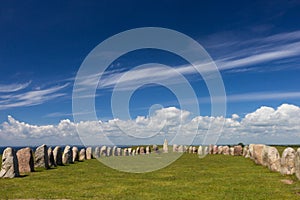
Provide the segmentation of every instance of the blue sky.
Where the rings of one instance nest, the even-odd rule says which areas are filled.
[[[258,114],[262,106],[274,109],[273,112],[281,113],[280,108],[298,109],[300,105],[300,23],[300,5],[299,1],[208,1],[64,1],[43,2],[35,1],[24,2],[16,1],[2,1],[0,9],[0,123],[0,135],[2,139],[2,145],[10,144],[13,139],[7,139],[7,135],[18,137],[22,135],[27,141],[42,141],[48,142],[52,140],[43,135],[42,140],[38,140],[38,136],[31,135],[34,127],[39,127],[38,133],[44,128],[50,126],[59,126],[62,120],[69,120],[68,123],[72,123],[72,92],[75,76],[83,61],[92,49],[106,39],[120,32],[139,27],[161,27],[175,30],[184,33],[200,43],[215,62],[222,76],[227,96],[227,108],[226,119],[236,119],[233,114],[240,116],[238,122],[246,121],[247,114]],[[96,109],[99,120],[106,122],[113,119],[110,102],[113,87],[119,77],[134,67],[147,63],[159,63],[170,66],[182,71],[183,76],[188,79],[198,98],[201,116],[211,116],[209,94],[205,83],[199,74],[184,70],[188,63],[176,55],[158,50],[146,49],[126,54],[113,62],[109,69],[112,73],[106,77],[107,84],[105,88],[97,90]],[[135,91],[129,103],[131,118],[135,119],[139,116],[149,116],[149,109],[152,105],[159,104],[165,108],[172,107],[180,109],[175,96],[167,87],[148,85]],[[138,85],[140,80],[147,79],[147,73],[136,73],[133,82]],[[172,76],[157,74],[152,79],[164,79],[177,82]],[[193,110],[188,110],[190,119],[196,117]],[[267,118],[264,108],[261,114],[268,119],[273,115],[269,113]],[[123,84],[124,88],[132,86],[130,81]],[[291,119],[288,112],[286,120]],[[250,136],[245,142],[252,141]],[[278,142],[283,138],[273,140]],[[19,125],[15,126],[16,121]]]

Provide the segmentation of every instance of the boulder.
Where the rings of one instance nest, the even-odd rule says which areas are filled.
[[[267,162],[267,166],[271,171],[280,172],[280,155],[278,151],[275,147],[270,147],[268,148],[267,149],[267,153],[268,157]]]
[[[53,155],[55,164],[58,165],[63,165],[62,160],[62,150],[60,146],[56,146],[53,151]]]
[[[168,144],[167,139],[165,139],[163,145],[163,153],[168,153]]]
[[[47,169],[49,168],[48,151],[47,145],[44,144],[38,147],[37,148],[35,152],[35,167],[42,167]]]
[[[87,147],[86,150],[86,159],[89,160],[93,158],[92,155],[92,147]]]
[[[11,147],[7,147],[3,152],[2,157],[2,163],[0,173],[0,177],[3,178],[12,178],[17,177],[19,176],[19,172],[18,161],[17,156],[15,152]]]
[[[79,155],[79,161],[84,161],[86,158],[86,152],[84,148],[80,150]]]
[[[298,179],[299,181],[300,179],[300,148],[298,148],[295,154],[295,172],[296,176]]]
[[[281,171],[280,169],[281,174],[286,175],[291,175],[295,173],[295,161],[294,163],[295,157],[295,150],[293,148],[289,147],[288,147],[283,151],[281,159]]]
[[[57,166],[54,160],[54,158],[53,151],[51,147],[49,147],[48,150],[48,155],[49,167],[55,166],[56,167]]]
[[[238,146],[234,146],[234,156],[242,156],[243,150],[242,152],[243,149],[241,145],[236,145]]]
[[[79,160],[78,149],[75,145],[73,148],[72,146],[72,161],[74,164],[74,162]]]
[[[62,163],[64,164],[68,164],[72,163],[72,156],[73,158],[72,154],[71,147],[67,145],[64,150],[62,156]]]
[[[263,164],[263,150],[265,147],[265,145],[261,144],[257,144],[253,145],[253,159],[256,164],[261,165]],[[250,145],[249,148],[250,150]]]
[[[18,167],[19,173],[24,173],[33,172],[34,170],[34,163],[33,152],[31,148],[27,147],[25,148],[23,148],[17,151],[16,155],[18,160]]]

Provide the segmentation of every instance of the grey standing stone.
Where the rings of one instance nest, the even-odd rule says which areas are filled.
[[[206,155],[209,154],[209,147],[207,146],[205,146],[204,151],[205,156]]]
[[[144,155],[145,153],[145,149],[142,145],[142,147],[140,147],[140,155]]]
[[[72,154],[71,147],[67,145],[64,150],[62,156],[62,163],[64,164],[68,164],[72,163],[72,156],[73,158]]]
[[[79,155],[79,161],[83,161],[86,160],[86,153],[85,148],[84,148],[80,150]]]
[[[135,156],[136,154],[136,150],[134,148],[132,151],[132,156]]]
[[[218,152],[218,147],[219,146],[215,145],[213,147],[213,154],[217,154]]]
[[[108,157],[111,156],[112,153],[111,152],[112,148],[111,147],[107,147],[107,155]]]
[[[168,153],[168,143],[167,139],[165,139],[163,145],[163,153]]]
[[[74,164],[74,162],[79,160],[78,149],[75,145],[73,148],[72,146],[72,161]]]
[[[155,144],[152,146],[153,152],[158,153],[159,151],[158,146]]]
[[[141,154],[140,153],[140,147],[137,147],[136,152],[137,155]]]
[[[193,154],[196,154],[197,153],[197,149],[194,145],[192,149]]]
[[[210,144],[209,147],[209,154],[213,154],[214,145]]]
[[[295,161],[294,163],[295,155],[295,150],[293,148],[289,147],[283,151],[281,159],[281,171],[280,169],[281,174],[286,175],[291,175],[295,173]]]
[[[219,146],[218,149],[218,154],[223,154],[223,146]]]
[[[17,151],[16,156],[17,154],[18,164],[19,173],[24,173],[33,172],[34,170],[34,163],[33,152],[31,148],[27,147],[25,148],[23,148]]]
[[[114,146],[112,150],[112,156],[117,156],[117,146]]]
[[[94,156],[95,158],[99,158],[100,156],[100,147],[98,146],[96,146],[94,152]]]
[[[146,146],[146,154],[150,154],[151,153],[150,146]]]
[[[129,149],[125,148],[123,150],[123,156],[128,156],[128,150]]]
[[[93,158],[92,155],[92,147],[87,147],[86,150],[86,159],[89,160]]]
[[[229,155],[235,156],[234,155],[234,147],[229,147]]]
[[[117,156],[122,156],[122,149],[121,148],[117,148]]]
[[[62,150],[60,146],[56,146],[53,151],[54,161],[56,164],[57,165],[63,165],[62,160]]]
[[[107,155],[107,147],[106,146],[102,146],[100,150],[100,157],[106,157]]]
[[[243,152],[243,157],[247,158],[251,157],[250,156],[249,146],[247,144],[245,147],[244,145]]]
[[[295,154],[295,172],[296,176],[298,179],[299,181],[300,179],[300,148],[298,148]]]
[[[198,153],[197,151],[198,155],[203,155],[203,150],[202,146],[199,146],[198,149]]]
[[[44,144],[38,147],[37,148],[35,152],[35,167],[42,167],[47,169],[49,168],[48,151],[47,145]]]
[[[56,167],[57,166],[54,160],[54,158],[53,151],[51,147],[49,147],[48,150],[48,157],[49,167],[55,166]]]
[[[256,144],[249,144],[249,153],[250,159],[254,160],[254,145]]]
[[[178,147],[178,151],[179,153],[183,153],[184,152],[184,148],[183,145],[179,145]]]
[[[193,153],[193,147],[191,146],[189,146],[188,153],[191,153],[189,154]]]
[[[263,150],[265,146],[266,145],[260,144],[255,144],[253,147],[253,158],[255,163],[259,165],[262,165],[263,163]]]
[[[173,152],[178,152],[178,145],[177,144],[173,144]]]
[[[242,156],[243,152],[243,149],[241,145],[236,145],[238,146],[234,146],[234,156]]]
[[[0,173],[0,177],[3,178],[11,178],[18,177],[19,175],[18,160],[15,151],[11,147],[7,147],[3,152],[2,159],[2,164]]]
[[[230,155],[230,150],[229,146],[223,146],[222,151],[223,151],[223,155]]]
[[[280,172],[280,155],[278,151],[275,147],[270,147],[268,148],[267,149],[267,153],[268,157],[267,161],[267,165],[269,169],[269,170],[277,172]]]

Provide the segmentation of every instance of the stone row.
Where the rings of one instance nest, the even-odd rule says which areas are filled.
[[[153,145],[152,148],[149,146],[144,147],[144,146],[133,148],[126,148],[122,149],[115,146],[113,147],[106,146],[98,147],[100,146],[95,147],[93,152],[92,147],[83,148],[79,152],[78,147],[74,146],[74,147],[67,146],[62,150],[61,146],[56,146],[53,150],[52,147],[48,147],[44,144],[38,147],[34,153],[32,149],[28,147],[20,149],[16,152],[12,147],[8,147],[3,151],[2,160],[2,164],[0,172],[0,178],[12,178],[20,176],[20,173],[24,173],[33,172],[35,168],[40,167],[47,169],[51,167],[55,167],[59,165],[65,165],[75,163],[75,161],[82,161],[91,159],[96,158],[112,156],[127,156],[144,155],[149,154],[153,151],[154,152],[158,152],[158,148],[157,145]]]

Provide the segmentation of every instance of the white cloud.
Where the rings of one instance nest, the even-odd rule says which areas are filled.
[[[28,82],[19,84],[19,83],[10,84],[6,85],[0,84],[0,93],[16,92],[17,91],[24,89],[30,85],[31,81]]]
[[[12,93],[0,95],[0,110],[2,110],[10,108],[20,107],[38,105],[44,103],[44,102],[52,100],[59,97],[65,96],[66,94],[59,91],[67,87],[69,85],[68,83],[61,86],[55,86],[50,88],[37,90],[23,92],[21,93]]]
[[[119,144],[133,144],[144,143],[151,144],[155,143],[160,144],[165,137],[171,140],[177,137],[176,143],[187,141],[198,129],[198,135],[195,142],[201,143],[209,128],[213,130],[224,123],[223,131],[219,139],[218,143],[236,143],[240,142],[249,143],[271,143],[294,144],[300,142],[300,107],[288,104],[283,104],[277,108],[263,106],[255,111],[247,114],[244,118],[234,114],[230,117],[195,116],[192,120],[189,112],[172,107],[156,110],[152,116],[140,116],[135,119],[129,120],[113,119],[105,122],[99,121],[89,121],[74,123],[68,119],[62,120],[56,125],[46,125],[38,126],[19,121],[8,115],[8,120],[0,125],[0,145],[4,146],[9,145],[35,145],[43,143],[50,144],[81,144],[77,134],[77,129],[81,131],[82,140],[91,144],[103,144],[109,142],[105,136],[109,138],[111,142]],[[215,125],[211,127],[211,122]]]

